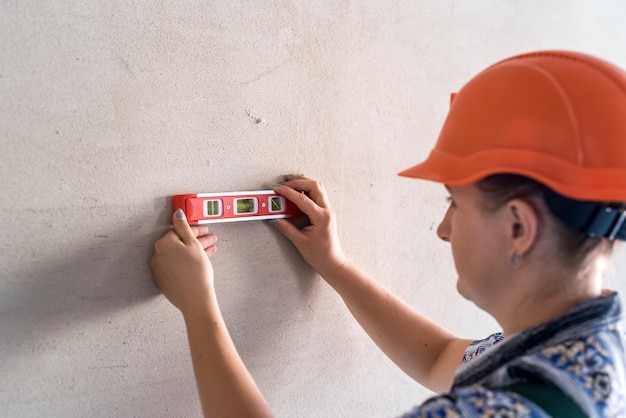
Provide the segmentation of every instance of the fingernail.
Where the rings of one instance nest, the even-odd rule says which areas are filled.
[[[275,227],[278,225],[278,221],[275,219],[271,219],[267,220],[267,222],[270,226]]]
[[[185,215],[184,211],[180,208],[179,208],[175,211],[175,215],[176,219],[182,220],[185,219]]]
[[[283,186],[283,184],[275,184],[271,187],[275,190]]]

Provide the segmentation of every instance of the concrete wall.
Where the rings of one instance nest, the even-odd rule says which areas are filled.
[[[230,191],[268,187],[287,173],[304,172],[323,181],[337,210],[344,247],[353,259],[424,312],[462,335],[479,338],[497,330],[496,323],[455,294],[455,275],[447,245],[436,238],[435,229],[445,208],[443,187],[395,177],[396,172],[421,160],[431,149],[447,109],[449,94],[485,66],[514,53],[545,48],[563,48],[592,52],[626,67],[626,4],[622,1],[553,0],[507,1],[496,0],[338,1],[49,1],[2,0],[0,16],[0,138],[2,162],[0,166],[0,416],[165,416],[188,417],[200,415],[183,323],[178,312],[161,297],[150,278],[148,262],[154,240],[168,228],[172,193]],[[289,243],[263,222],[214,226],[221,242],[214,263],[221,307],[240,352],[278,416],[390,416],[407,410],[430,395],[386,360],[353,321],[337,296],[307,267]],[[626,253],[618,255],[618,270],[626,270]],[[625,284],[614,279],[611,286],[626,291]]]

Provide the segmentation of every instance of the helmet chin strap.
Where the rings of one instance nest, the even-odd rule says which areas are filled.
[[[568,224],[573,227],[584,232],[592,238],[606,238],[612,241],[616,239],[626,240],[626,208],[622,207],[615,207],[620,203],[602,203],[576,200],[565,197],[551,190],[547,190],[544,195],[546,204],[554,215]]]

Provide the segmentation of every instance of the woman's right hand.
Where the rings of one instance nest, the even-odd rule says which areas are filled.
[[[347,261],[339,241],[335,219],[335,214],[328,200],[326,191],[321,183],[301,175],[287,177],[286,183],[273,187],[276,192],[293,202],[310,219],[310,225],[299,229],[287,220],[277,219],[276,228],[292,242],[306,261],[322,276],[339,268]]]

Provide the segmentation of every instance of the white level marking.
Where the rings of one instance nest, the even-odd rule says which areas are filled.
[[[287,218],[291,216],[287,214],[279,214],[277,215],[250,216],[240,216],[233,218],[224,218],[205,220],[207,219],[198,220],[198,225],[206,224],[231,222],[244,221],[265,220],[272,219]]]
[[[250,191],[234,192],[212,193],[199,193],[195,196],[199,198],[212,197],[217,197],[222,196],[226,197],[235,196],[239,196],[243,197],[246,196],[263,195],[278,194],[273,190],[263,190],[259,191]]]

